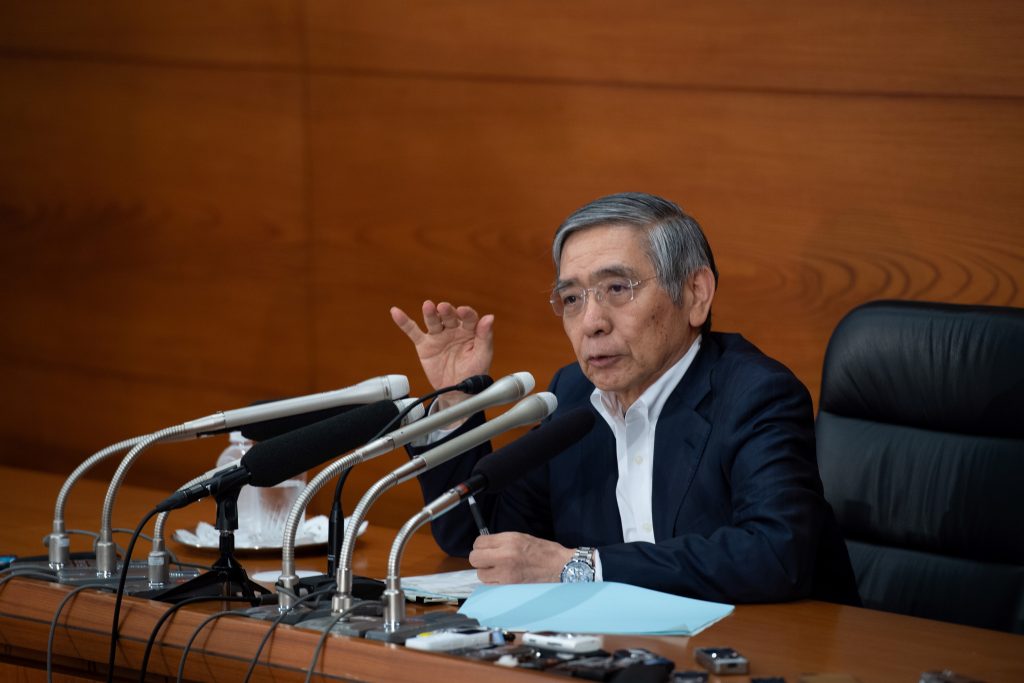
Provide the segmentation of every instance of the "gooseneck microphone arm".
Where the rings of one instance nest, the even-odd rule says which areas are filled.
[[[65,512],[67,500],[74,485],[85,473],[98,463],[117,452],[134,446],[147,437],[139,436],[119,442],[97,452],[78,465],[64,482],[58,494],[55,506],[52,531],[47,540],[49,565],[51,569],[61,569],[70,561],[70,544],[65,525]]]
[[[348,467],[342,470],[337,478],[328,519],[327,554],[327,576],[336,575],[337,567],[337,556],[345,535],[344,514],[341,501],[344,485],[352,468]],[[405,419],[408,413],[424,402],[442,394],[456,391],[476,395],[493,385],[494,381],[488,374],[470,376],[455,385],[443,387],[418,398],[413,401],[395,417],[393,421],[380,430],[375,439],[384,435],[397,423]]]
[[[400,573],[401,560],[408,541],[417,530],[427,523],[446,513],[458,505],[470,492],[468,488],[463,495],[444,495],[442,500],[432,502],[407,521],[398,532],[389,553],[384,591],[382,597],[384,603],[383,622],[383,629],[389,632],[396,631],[405,618],[406,614],[404,593],[401,588]]]
[[[98,539],[96,543],[96,569],[97,577],[110,578],[116,570],[116,550],[112,535],[112,512],[117,493],[130,467],[150,445],[165,440],[171,440],[185,433],[187,429],[183,424],[150,434],[136,443],[122,460],[108,487],[103,506]]]
[[[554,457],[579,440],[593,428],[596,414],[588,407],[580,407],[571,410],[506,446],[484,457],[476,464],[469,478],[429,503],[403,526],[396,536],[389,554],[384,594],[383,627],[386,632],[397,631],[405,617],[405,597],[401,588],[400,565],[408,539],[425,524],[445,514],[471,495],[483,492],[497,493],[532,470]]]
[[[504,414],[464,434],[459,435],[427,452],[417,456],[381,479],[368,489],[356,507],[351,517],[353,529],[359,527],[373,503],[389,489],[443,463],[507,430],[539,421],[555,410],[558,400],[550,392],[543,392],[523,399]],[[351,568],[355,542],[354,534],[347,534],[339,557],[338,592],[332,599],[332,614],[336,615],[352,607],[354,600],[352,596],[353,573]]]
[[[132,448],[122,461],[115,476],[116,484],[112,481],[105,498],[97,551],[97,575],[109,578],[116,562],[110,519],[114,498],[127,470],[143,450],[153,443],[193,439],[258,424],[268,425],[285,418],[335,407],[407,395],[409,388],[408,378],[403,375],[386,375],[369,379],[349,387],[219,412],[144,436],[120,442],[93,455],[80,465],[65,482],[58,497],[50,546],[50,565],[67,563],[68,543],[64,528],[64,509],[69,491],[82,475],[100,461],[125,448]]]
[[[299,581],[295,568],[295,539],[302,514],[314,495],[333,477],[340,472],[345,472],[357,464],[392,451],[434,431],[454,421],[488,408],[522,398],[535,386],[534,376],[527,372],[519,372],[501,378],[483,391],[453,406],[407,425],[374,440],[355,451],[335,461],[321,471],[308,483],[294,503],[285,522],[282,543],[282,570],[278,584],[280,588],[278,608],[282,611],[290,610],[294,603],[293,596]],[[353,515],[351,528],[356,531],[362,520],[357,520]],[[341,561],[339,552],[336,581],[340,581]],[[341,548],[352,539],[355,534],[346,534]]]

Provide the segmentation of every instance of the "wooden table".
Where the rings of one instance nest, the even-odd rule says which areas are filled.
[[[693,652],[698,647],[731,645],[750,659],[752,676],[781,676],[793,683],[805,672],[849,673],[861,681],[917,681],[924,670],[949,669],[986,681],[1024,681],[1024,637],[986,630],[813,601],[783,604],[738,606],[733,614],[695,637],[605,637],[606,649],[630,646],[646,648],[674,661],[678,669],[694,669]],[[493,666],[446,655],[416,652],[402,647],[332,635],[318,663],[316,680],[420,681],[489,681],[569,680],[562,677]],[[18,578],[0,587],[0,650],[8,680],[44,680],[39,668],[44,660],[50,620],[69,587]],[[93,680],[105,670],[113,603],[111,595],[84,590],[63,610],[55,638],[56,660],[67,681]],[[64,477],[0,466],[0,488],[9,513],[0,534],[0,551],[22,554],[41,552],[40,538],[50,530],[55,495]],[[189,658],[186,674],[190,680],[239,681],[267,627],[266,622],[236,617],[220,619],[203,632]],[[318,635],[304,628],[280,627],[271,640],[253,679],[263,681],[303,681]],[[143,648],[155,621],[167,608],[167,604],[128,598],[123,609],[118,665],[126,680],[136,679]],[[163,631],[148,667],[154,679],[175,675],[184,642],[210,610],[189,607],[176,614]],[[465,561],[443,556],[424,529],[409,543],[402,569],[407,575],[465,568]],[[356,548],[356,573],[382,577],[394,530],[375,526],[371,524]],[[84,481],[72,492],[68,508],[69,527],[97,528],[105,483]],[[163,497],[163,492],[127,486],[120,494],[114,513],[116,526],[134,527],[142,513]],[[213,506],[201,504],[172,514],[168,528],[192,528],[201,519],[212,519]],[[279,556],[239,556],[247,571],[280,567]],[[169,543],[186,560],[211,562],[216,556]],[[322,570],[322,557],[310,554],[298,558],[298,566]],[[747,676],[729,676],[718,680],[746,683]]]

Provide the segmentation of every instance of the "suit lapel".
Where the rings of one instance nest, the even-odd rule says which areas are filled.
[[[655,435],[655,455],[652,490],[652,510],[655,540],[659,541],[672,537],[678,512],[691,485],[710,433],[710,423],[695,409],[711,390],[711,373],[721,354],[721,349],[709,334],[702,339],[700,350],[693,363],[666,402],[658,420]]]
[[[616,490],[618,473],[614,438],[608,425],[602,418],[598,417],[594,428],[581,443],[584,459],[577,471],[580,485],[579,490],[585,492],[580,521],[585,539],[608,539],[603,543],[619,543],[623,541],[621,519],[616,501]]]

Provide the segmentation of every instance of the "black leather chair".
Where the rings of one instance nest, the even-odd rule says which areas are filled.
[[[818,460],[825,491],[845,535],[862,601],[866,607],[1024,634],[1024,309],[901,301],[877,301],[856,308],[839,323],[829,342],[825,358],[817,424]]]

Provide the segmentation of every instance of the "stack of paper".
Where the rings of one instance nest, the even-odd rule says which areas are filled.
[[[735,607],[730,605],[687,598],[614,582],[568,584],[554,583],[539,584],[485,585],[476,588],[459,612],[478,620],[483,626],[518,631],[547,631],[616,634],[693,635],[730,614]]]

